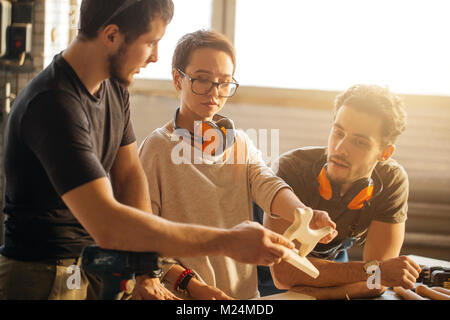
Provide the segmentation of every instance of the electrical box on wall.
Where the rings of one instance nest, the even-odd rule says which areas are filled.
[[[31,52],[32,28],[32,18],[33,2],[29,1],[25,1],[23,2],[17,2],[13,3],[12,10],[12,23],[9,29],[9,40],[8,51],[7,58],[15,60],[22,60],[24,55]]]
[[[0,65],[9,70],[16,72],[29,72],[33,69],[33,65],[30,53],[32,48],[32,31],[33,9],[33,1],[9,2],[11,1],[0,0],[1,10],[0,14],[1,20],[0,49]]]
[[[9,52],[8,57],[12,59],[20,59],[22,54],[27,54],[31,52],[32,27],[32,25],[28,23],[15,23],[10,26],[10,41]]]
[[[11,24],[12,10],[12,6],[10,2],[8,1],[2,1],[4,0],[0,1],[0,57],[4,57],[7,52],[8,40],[8,29]]]

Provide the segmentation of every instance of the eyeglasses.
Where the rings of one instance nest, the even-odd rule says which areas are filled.
[[[133,5],[143,0],[125,0],[122,5],[117,8],[113,13],[101,26],[101,27],[105,27],[111,21],[124,11]]]
[[[205,95],[209,93],[214,86],[216,86],[218,90],[218,96],[227,98],[233,96],[240,85],[236,82],[214,82],[207,79],[192,78],[188,75],[179,69],[177,71],[191,81],[191,88],[192,92],[198,95]]]

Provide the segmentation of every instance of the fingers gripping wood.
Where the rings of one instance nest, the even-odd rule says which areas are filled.
[[[289,251],[289,255],[286,261],[313,278],[318,278],[319,272],[315,267],[306,257],[314,248],[319,241],[321,239],[333,230],[330,226],[315,230],[308,228],[313,215],[313,210],[310,208],[297,208],[294,213],[294,223],[285,231],[284,236],[290,241],[296,240],[300,242],[301,246],[299,250],[294,249]]]

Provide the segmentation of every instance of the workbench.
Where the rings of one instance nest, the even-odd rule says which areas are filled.
[[[315,298],[304,294],[298,293],[292,291],[288,291],[283,293],[267,296],[259,298],[259,300],[315,300]],[[420,256],[412,255],[407,256],[420,265],[432,267],[433,266],[438,266],[450,268],[450,262],[448,261],[429,258]],[[388,288],[383,295],[377,298],[369,299],[372,300],[403,300],[398,294],[394,292],[392,288]]]

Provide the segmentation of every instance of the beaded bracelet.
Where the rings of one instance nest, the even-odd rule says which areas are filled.
[[[194,276],[194,273],[188,273],[183,279],[179,285],[177,291],[182,293],[186,295],[188,294],[187,289],[187,287],[190,281]]]
[[[181,273],[179,277],[175,283],[174,287],[174,291],[178,291],[178,288],[182,280],[189,274],[193,274],[193,271],[190,269],[186,269]]]

